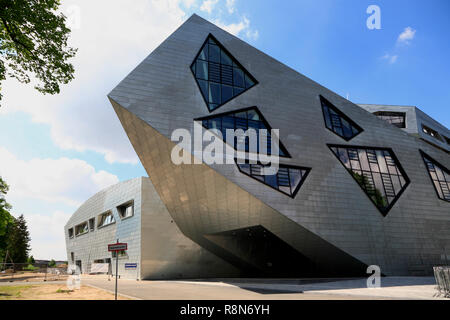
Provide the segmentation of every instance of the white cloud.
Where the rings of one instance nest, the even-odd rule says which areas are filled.
[[[398,36],[397,42],[400,43],[408,44],[414,39],[416,31],[410,27],[406,27],[402,33]]]
[[[252,30],[250,27],[250,20],[246,17],[244,16],[240,22],[236,23],[226,24],[220,20],[215,20],[214,23],[221,28],[234,35],[237,36],[244,32],[246,37],[252,40],[256,40],[258,38],[259,34],[257,30]]]
[[[71,215],[71,213],[65,213],[61,211],[55,211],[51,215],[29,214],[31,215],[24,214],[30,234],[31,240],[31,254],[36,259],[45,259],[66,260],[67,258],[64,236],[64,227]]]
[[[398,59],[398,55],[394,55],[386,54],[383,56],[382,55],[382,59],[387,60],[390,64],[394,64],[397,60]]]
[[[230,14],[234,13],[235,9],[235,0],[226,0],[226,5],[227,9]]]
[[[186,8],[190,8],[195,4],[196,0],[182,0],[182,2]]]
[[[217,4],[218,0],[205,0],[200,7],[200,11],[201,10],[205,12],[208,12],[210,15],[215,5]]]
[[[52,139],[59,148],[83,151],[89,150],[101,153],[108,162],[138,163],[138,159],[106,96],[127,74],[181,24],[186,17],[180,6],[183,1],[185,6],[193,4],[190,0],[135,0],[131,6],[127,1],[111,0],[81,1],[70,0],[62,2],[62,11],[67,13],[67,8],[79,15],[79,19],[72,19],[78,22],[79,27],[73,28],[70,40],[71,45],[79,49],[73,63],[76,71],[74,80],[61,88],[61,93],[55,96],[42,95],[34,90],[31,85],[20,85],[15,79],[9,79],[2,84],[4,97],[0,113],[22,111],[31,114],[33,121],[50,125]]]
[[[76,159],[61,158],[57,159],[32,159],[28,161],[22,160],[4,148],[0,147],[0,157],[1,161],[0,174],[10,186],[10,191],[8,194],[8,201],[12,204],[14,209],[15,204],[31,199],[40,200],[51,203],[59,203],[70,206],[76,207],[80,205],[89,197],[102,189],[118,182],[118,177],[103,170],[96,171],[94,167],[82,160]]]

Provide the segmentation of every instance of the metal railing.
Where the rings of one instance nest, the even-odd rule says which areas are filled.
[[[50,281],[65,280],[67,277],[67,265],[62,265],[54,267],[50,267],[46,264],[41,264],[37,263],[33,264],[25,263],[0,263],[0,282],[17,282]]]
[[[448,298],[450,298],[450,267],[444,266],[441,266],[437,267],[433,267],[434,275],[437,284],[437,288],[438,292],[435,296],[442,296]]]

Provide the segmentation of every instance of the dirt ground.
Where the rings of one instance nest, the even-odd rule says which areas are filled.
[[[52,274],[48,273],[47,276],[45,273],[27,272],[22,272],[24,273],[4,274],[0,275],[0,282],[27,282],[50,281],[64,281],[67,279],[67,275],[60,275]]]
[[[106,291],[82,285],[79,289],[73,290],[69,290],[65,284],[44,284],[34,285],[19,284],[21,285],[0,286],[0,300],[114,300],[114,294]],[[118,300],[129,300],[129,299],[118,295]]]

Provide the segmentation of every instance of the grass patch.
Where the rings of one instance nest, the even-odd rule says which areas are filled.
[[[14,297],[15,298],[21,298],[22,296],[22,291],[28,289],[32,287],[31,285],[24,285],[20,286],[0,286],[0,300],[10,299]]]
[[[67,290],[59,288],[60,289],[56,290],[56,293],[66,293],[68,294],[75,291],[73,290],[67,289]]]

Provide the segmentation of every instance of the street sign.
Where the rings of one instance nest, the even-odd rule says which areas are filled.
[[[119,243],[119,239],[117,239],[117,242],[113,244],[108,244],[108,251],[113,251],[117,252],[127,250],[127,243]],[[118,276],[118,262],[119,258],[117,253],[116,255],[116,271],[115,290],[115,300],[117,300],[117,296]]]
[[[120,251],[127,250],[127,243],[116,243],[112,244],[108,244],[108,251]]]
[[[125,269],[136,269],[137,267],[137,263],[125,263]]]

